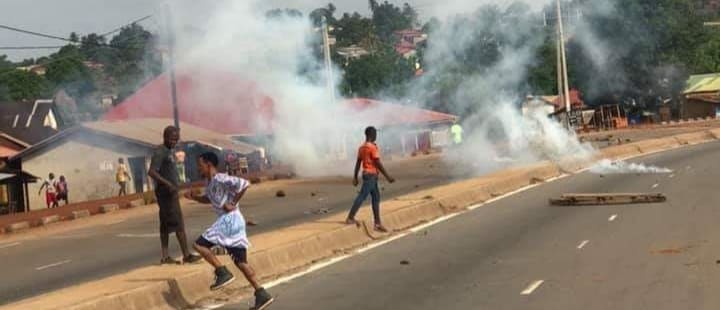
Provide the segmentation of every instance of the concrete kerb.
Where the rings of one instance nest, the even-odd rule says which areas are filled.
[[[40,222],[41,226],[43,226],[58,222],[59,222],[61,218],[60,217],[59,215],[52,215],[50,216],[42,217]]]
[[[711,141],[717,139],[714,134],[709,131],[698,132],[685,134],[676,135],[674,138],[681,144],[684,145],[688,144],[692,145]]]
[[[14,233],[26,230],[30,228],[30,224],[29,221],[21,221],[23,222],[19,222],[11,224],[6,228],[8,232]]]
[[[76,211],[73,211],[72,214],[72,219],[74,220],[82,218],[88,217],[91,215],[89,211],[90,210],[80,210]]]
[[[105,214],[107,213],[111,213],[119,210],[120,209],[118,204],[104,204],[106,205],[102,205],[100,208],[101,213]]]

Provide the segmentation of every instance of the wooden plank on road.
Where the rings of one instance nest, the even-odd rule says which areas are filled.
[[[558,199],[550,199],[550,205],[569,206],[596,205],[615,205],[628,204],[651,203],[658,203],[666,201],[667,199],[663,194],[657,193],[575,193],[571,194],[564,194]]]

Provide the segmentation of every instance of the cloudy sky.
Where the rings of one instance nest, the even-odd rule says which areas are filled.
[[[140,17],[152,14],[160,16],[160,7],[168,0],[0,0],[0,24],[63,37],[67,37],[73,31],[81,35],[89,33],[101,33],[109,31]],[[266,10],[270,8],[283,7],[297,8],[306,13],[313,9],[333,2],[341,13],[357,11],[364,14],[368,13],[367,0],[258,0],[259,10]],[[430,16],[439,16],[471,10],[481,2],[495,2],[500,3],[511,2],[508,0],[388,0],[399,5],[407,1],[419,10],[423,18]],[[62,45],[62,41],[37,37],[0,29],[0,47],[17,46],[47,46]],[[53,50],[16,51],[8,50],[0,50],[0,54],[6,54],[14,60],[50,54]],[[154,18],[143,22],[143,26],[157,28],[162,19]]]

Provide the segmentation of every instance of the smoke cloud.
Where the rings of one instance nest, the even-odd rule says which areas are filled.
[[[589,171],[596,174],[666,174],[674,172],[671,169],[653,166],[647,166],[641,163],[640,164],[634,163],[629,163],[622,161],[613,161],[606,159],[604,159],[592,166]]]
[[[590,160],[594,151],[589,145],[580,143],[574,133],[568,131],[541,111],[532,109],[526,114],[521,113],[519,99],[528,95],[526,82],[528,68],[537,62],[536,51],[544,43],[540,10],[545,3],[541,1],[515,2],[496,0],[492,1],[450,1],[447,6],[430,5],[422,8],[422,14],[427,18],[434,16],[446,17],[442,27],[430,34],[432,38],[426,54],[427,74],[411,84],[410,98],[395,98],[396,102],[416,102],[427,103],[435,97],[443,81],[459,72],[465,73],[450,96],[447,109],[461,117],[465,133],[465,144],[447,154],[446,159],[458,167],[471,166],[478,174],[509,165],[545,160],[561,163],[566,159]],[[330,99],[322,71],[323,66],[312,53],[319,48],[318,36],[307,19],[286,17],[269,19],[265,17],[266,3],[255,1],[214,1],[210,10],[189,1],[177,2],[172,9],[178,22],[181,66],[199,66],[233,72],[257,83],[260,90],[274,99],[275,119],[271,125],[275,133],[273,148],[279,159],[293,163],[301,175],[336,174],[349,169],[337,170],[327,167],[326,154],[352,153],[363,139],[362,130],[365,126],[374,125],[373,121],[349,111]],[[341,74],[339,68],[334,68],[335,86]],[[188,33],[187,24],[202,30]],[[373,115],[384,115],[383,111],[374,111]],[[232,96],[233,88],[223,95]],[[445,9],[433,11],[437,6]]]

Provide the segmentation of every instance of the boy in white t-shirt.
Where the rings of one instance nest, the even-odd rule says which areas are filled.
[[[217,171],[219,160],[216,154],[209,152],[198,156],[198,168],[201,175],[206,179],[207,183],[204,195],[196,196],[192,191],[186,194],[186,198],[202,203],[210,204],[218,217],[214,224],[203,233],[194,244],[194,249],[209,263],[215,268],[215,283],[211,285],[211,290],[217,290],[231,283],[236,278],[218,259],[210,249],[215,246],[224,247],[230,255],[237,267],[241,270],[245,277],[255,290],[255,305],[251,310],[263,310],[273,302],[273,298],[258,282],[255,276],[255,272],[247,262],[247,250],[250,246],[246,232],[246,222],[238,207],[238,203],[250,185],[249,181],[223,173]]]

